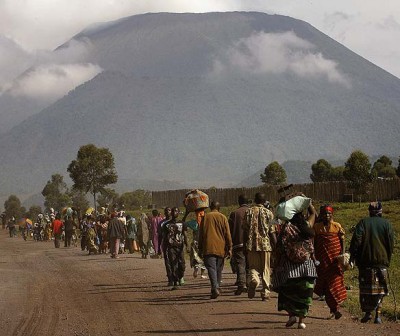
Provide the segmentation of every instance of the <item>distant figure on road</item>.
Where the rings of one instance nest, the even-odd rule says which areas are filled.
[[[130,254],[134,253],[136,249],[135,250],[137,235],[137,230],[136,219],[132,216],[129,213],[126,217],[127,225],[127,231],[126,248],[127,246]]]
[[[8,230],[9,228],[9,237],[16,237],[16,231],[15,224],[16,226],[16,221],[14,216],[13,216],[8,220],[7,225]]]
[[[171,209],[171,219],[163,224],[163,229],[165,233],[163,235],[166,239],[165,243],[166,245],[166,254],[168,255],[167,260],[169,264],[169,268],[171,273],[170,276],[173,283],[172,290],[176,290],[180,286],[184,284],[185,261],[184,254],[184,247],[188,248],[187,238],[186,233],[186,227],[183,222],[178,220],[179,212],[179,208],[175,207]]]
[[[125,239],[126,235],[126,232],[124,223],[118,217],[117,213],[113,212],[111,215],[111,219],[108,224],[107,233],[107,235],[110,245],[111,258],[115,258],[113,259],[119,258],[118,256],[120,244],[121,240]]]
[[[145,213],[141,213],[139,221],[138,226],[137,236],[143,260],[147,258],[149,253],[149,246],[151,245],[150,241],[149,228],[149,221],[148,217]]]
[[[164,230],[164,226],[171,218],[172,209],[169,207],[165,207],[164,210],[164,214],[165,218],[160,222],[160,229],[158,241],[159,241],[159,250],[161,251],[164,258],[164,264],[166,269],[166,273],[168,281],[168,286],[172,286],[174,285],[174,281],[172,280],[172,276],[170,264],[168,259],[168,255],[166,249],[167,245],[167,241],[166,230]]]
[[[72,236],[74,232],[74,223],[72,215],[66,215],[64,218],[64,228],[65,236],[64,247],[70,247],[71,245]]]
[[[154,209],[153,211],[152,209],[152,216],[150,219],[150,228],[149,226],[150,232],[150,238],[152,242],[154,250],[154,257],[158,257],[161,253],[159,242],[159,233],[161,228],[160,225],[161,221],[162,222],[163,218],[161,215],[158,211],[158,210]]]
[[[51,226],[52,228],[52,232],[54,239],[55,248],[59,248],[62,234],[63,224],[61,220],[61,215],[58,213],[57,213],[54,220],[53,221]]]
[[[372,319],[372,311],[375,311],[375,316],[374,323],[378,324],[382,323],[380,315],[383,298],[388,294],[388,276],[387,272],[393,251],[394,241],[394,235],[392,226],[386,219],[382,218],[382,204],[379,202],[371,202],[369,206],[369,217],[362,219],[357,225],[353,234],[350,246],[351,262],[354,260],[359,270],[360,303],[362,311],[366,313],[360,322],[365,323]]]
[[[211,201],[210,208],[211,212],[205,214],[204,219],[204,223],[200,226],[199,239],[199,249],[209,276],[211,285],[211,299],[216,299],[220,294],[220,285],[222,276],[222,272],[225,258],[231,256],[232,242],[228,221],[225,215],[219,212],[220,204],[215,201]]]
[[[231,262],[234,266],[233,268],[236,272],[236,282],[237,288],[234,295],[239,295],[243,292],[247,292],[247,285],[246,272],[247,268],[246,257],[246,250],[244,244],[243,229],[243,225],[246,211],[250,208],[247,204],[247,198],[241,194],[238,198],[239,208],[232,212],[231,213],[228,220],[229,224],[232,241],[232,258]]]
[[[314,239],[315,257],[319,262],[317,269],[318,276],[314,290],[315,293],[321,297],[325,297],[326,302],[329,308],[331,314],[329,318],[339,319],[342,315],[339,310],[339,306],[348,297],[344,283],[344,275],[337,258],[340,255],[344,252],[344,236],[345,232],[340,224],[333,221],[333,208],[328,205],[320,207],[320,213],[318,222],[314,226],[315,235]]]

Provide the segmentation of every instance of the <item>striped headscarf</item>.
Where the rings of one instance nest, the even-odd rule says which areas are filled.
[[[369,205],[368,209],[371,215],[375,216],[382,215],[382,206],[381,202],[371,202]]]

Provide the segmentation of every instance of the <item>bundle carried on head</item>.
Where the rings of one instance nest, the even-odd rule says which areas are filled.
[[[209,198],[207,194],[197,189],[194,189],[185,194],[185,199],[184,197],[183,203],[185,207],[188,212],[193,212],[200,209],[204,209],[208,207],[209,207]]]
[[[282,198],[276,208],[276,217],[281,220],[290,221],[293,217],[296,214],[303,211],[308,208],[311,202],[311,198],[306,197],[304,194],[295,192]]]

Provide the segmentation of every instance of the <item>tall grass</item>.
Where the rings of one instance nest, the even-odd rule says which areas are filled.
[[[396,319],[400,317],[399,312],[399,307],[395,307],[396,303],[396,299],[400,301],[400,258],[399,253],[400,247],[399,243],[400,235],[400,201],[389,201],[382,203],[383,207],[383,216],[392,224],[395,234],[395,243],[391,263],[388,271],[390,284],[390,295],[384,298],[382,311],[384,315],[390,319]],[[334,216],[334,220],[342,224],[346,231],[346,247],[349,247],[352,235],[351,230],[360,220],[368,215],[368,203],[338,203],[333,205],[335,210]],[[356,268],[345,273],[345,284],[351,288],[348,292],[348,298],[344,305],[352,314],[359,315],[361,314],[359,303],[358,280],[358,271]]]

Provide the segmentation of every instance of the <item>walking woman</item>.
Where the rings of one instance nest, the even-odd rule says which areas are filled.
[[[320,214],[318,222],[314,225],[315,236],[314,240],[315,252],[315,257],[319,262],[317,269],[318,276],[314,292],[321,297],[325,296],[326,303],[330,309],[330,318],[339,319],[342,315],[339,310],[339,306],[347,297],[346,289],[344,283],[344,278],[343,271],[340,266],[337,257],[344,252],[344,236],[345,232],[340,224],[333,221],[333,208],[328,205],[320,207]]]
[[[143,260],[147,258],[149,253],[149,246],[151,245],[150,240],[149,225],[149,221],[148,216],[144,213],[143,212],[140,216],[139,222],[137,228],[137,237]]]
[[[303,330],[306,326],[304,320],[307,315],[312,302],[314,283],[317,276],[314,260],[312,258],[314,250],[312,240],[314,233],[313,227],[315,222],[316,212],[314,207],[310,204],[308,208],[308,218],[304,217],[302,212],[296,213],[290,221],[282,224],[278,238],[277,247],[279,254],[276,267],[273,274],[273,284],[278,293],[278,311],[284,310],[288,312],[289,318],[285,327],[290,327],[298,322],[298,328]]]

